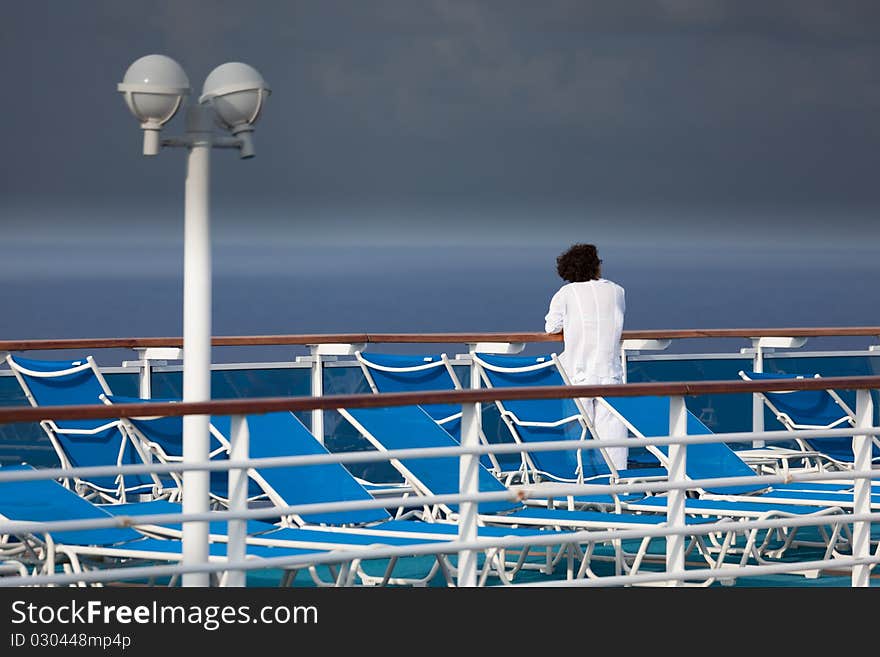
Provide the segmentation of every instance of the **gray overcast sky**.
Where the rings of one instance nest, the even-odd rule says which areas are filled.
[[[196,95],[208,71],[226,61],[244,61],[259,69],[274,90],[255,134],[258,157],[241,162],[230,152],[214,152],[215,237],[220,241],[395,243],[495,239],[502,243],[653,242],[663,239],[701,242],[750,241],[767,236],[795,244],[859,244],[878,234],[880,133],[880,4],[874,0],[635,0],[624,2],[581,0],[508,1],[414,0],[260,2],[31,0],[4,3],[0,31],[0,70],[4,88],[3,156],[0,160],[0,222],[8,239],[48,242],[100,235],[108,241],[180,239],[185,154],[167,149],[156,159],[140,156],[140,131],[115,88],[130,62],[146,53],[165,53],[184,65]],[[182,131],[182,118],[176,117],[165,133]]]

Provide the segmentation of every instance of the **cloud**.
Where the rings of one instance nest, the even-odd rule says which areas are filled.
[[[880,203],[873,169],[880,142],[880,46],[873,34],[880,12],[877,2],[635,0],[623,3],[585,0],[512,1],[406,0],[235,3],[230,1],[49,3],[35,0],[7,7],[0,42],[6,84],[25,99],[8,107],[5,148],[16,156],[0,159],[1,222],[23,232],[34,222],[65,224],[64,209],[80,208],[76,219],[120,227],[113,215],[136,209],[158,229],[177,230],[182,205],[184,152],[168,150],[155,159],[140,156],[138,131],[114,89],[129,62],[147,52],[166,52],[184,64],[196,92],[209,69],[227,60],[247,61],[260,69],[274,90],[255,134],[258,157],[243,163],[224,151],[211,160],[215,208],[236,207],[234,222],[271,233],[319,217],[307,230],[312,239],[335,238],[342,231],[417,239],[426,230],[451,233],[477,225],[489,236],[512,224],[531,235],[576,230],[578,218],[587,217],[591,229],[613,215],[623,237],[661,220],[681,231],[692,225],[723,227],[736,216],[751,231],[775,217],[783,234],[815,237],[834,224],[874,229],[866,219]],[[179,117],[167,129],[170,135],[183,129]],[[77,100],[60,108],[58,94]],[[28,67],[13,65],[24,56]]]

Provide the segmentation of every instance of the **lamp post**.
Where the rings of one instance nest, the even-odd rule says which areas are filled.
[[[157,156],[161,147],[186,147],[188,151],[185,191],[183,348],[183,402],[197,402],[210,400],[211,321],[210,164],[211,148],[236,148],[243,159],[255,155],[251,134],[270,90],[260,74],[250,66],[239,62],[226,63],[214,69],[205,80],[199,102],[187,109],[185,136],[160,140],[160,130],[177,112],[190,90],[188,77],[176,61],[163,55],[152,54],[141,58],[131,64],[118,88],[144,132],[143,155]],[[209,415],[187,415],[183,421],[183,465],[207,462],[209,458]],[[183,513],[201,513],[209,511],[209,472],[183,470]],[[183,565],[196,565],[208,562],[208,522],[188,522],[183,524]],[[184,573],[183,586],[208,586],[208,573]],[[215,122],[233,136],[216,136],[211,128]]]

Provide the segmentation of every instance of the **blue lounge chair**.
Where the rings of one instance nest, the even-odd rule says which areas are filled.
[[[800,482],[768,485],[757,483],[734,486],[704,486],[699,492],[706,497],[712,496],[735,500],[748,496],[745,501],[781,504],[852,508],[852,483]],[[653,396],[600,398],[600,403],[606,404],[628,427],[635,436],[641,438],[661,437],[669,435],[669,398]],[[753,477],[757,473],[723,442],[688,444],[686,454],[686,474],[690,480],[735,477]],[[691,412],[687,411],[687,435],[713,435],[712,431]],[[668,454],[668,448],[662,444],[648,448],[656,453],[661,462],[665,464]]]
[[[574,397],[555,400],[496,401],[496,405],[514,440],[521,444],[560,440],[583,441],[592,439],[594,434],[580,401]],[[551,480],[560,482],[579,483],[612,476],[619,480],[665,476],[664,470],[650,467],[618,471],[603,448],[583,450],[524,452],[521,482]],[[487,388],[569,385],[555,354],[529,357],[485,354],[474,354],[474,361],[484,384]],[[648,463],[656,465],[656,459],[651,458]]]
[[[340,463],[262,469],[252,474],[276,506],[299,505],[346,500],[371,500],[373,496]],[[292,518],[297,527],[317,526],[331,530],[365,532],[376,537],[384,533],[418,532],[428,536],[450,536],[458,531],[455,525],[439,528],[437,523],[428,523],[418,518],[416,513],[399,509],[395,519],[383,508],[300,515]],[[327,454],[326,450],[293,413],[281,412],[248,417],[251,452],[253,458],[276,456],[281,453],[300,455]],[[511,565],[506,562],[506,554],[490,550],[486,552],[483,580],[489,575],[496,575],[507,582],[522,568],[533,567],[526,560],[535,550],[525,546]],[[529,529],[504,528],[508,537],[546,535],[543,527]],[[552,549],[547,548],[537,569],[545,573],[550,573],[554,564],[551,560]],[[499,537],[497,529],[480,528],[480,537]],[[458,443],[443,429],[431,419],[431,426],[454,444]],[[564,555],[569,548],[564,534],[560,533],[560,555]],[[225,433],[228,425],[217,424],[218,429]]]
[[[100,564],[109,560],[128,563],[134,560],[141,562],[179,562],[183,558],[181,541],[173,539],[156,539],[129,527],[108,527],[99,529],[58,531],[42,535],[16,535],[16,539],[27,545],[32,561],[29,566],[36,566],[42,574],[53,574],[59,564],[75,573],[83,572],[91,563]],[[106,519],[112,517],[106,510],[53,481],[46,480],[0,481],[0,518],[10,521],[31,522],[49,522],[65,520],[87,520]],[[310,555],[327,552],[325,550],[259,545],[248,546],[247,558],[260,558]],[[227,545],[222,542],[209,545],[209,560],[213,562],[224,561],[227,555]],[[30,466],[5,466],[2,471],[30,469]],[[162,507],[153,507],[153,512],[160,512]],[[297,571],[292,569],[286,581]]]
[[[10,354],[6,359],[30,404],[36,406],[99,404],[101,395],[110,394],[109,388],[91,356],[73,361],[52,361],[21,358]],[[132,440],[119,420],[71,420],[59,421],[47,420],[40,423],[54,449],[62,467],[80,467],[102,465],[142,464],[147,459],[138,441]],[[73,483],[77,491],[84,495],[112,501],[124,501],[131,495],[144,494],[159,496],[168,494],[177,486],[172,478],[144,474],[140,475],[91,477],[87,479],[77,479]]]
[[[372,353],[366,354],[357,350],[355,354],[370,389],[375,393],[386,392],[430,391],[443,390],[461,390],[462,385],[453,367],[445,353],[429,355],[403,355]],[[426,404],[421,407],[455,439],[460,441],[461,421],[461,406],[453,404]],[[500,475],[504,470],[494,454],[481,455],[482,465]],[[485,445],[489,442],[481,428],[480,439]]]
[[[374,500],[373,496],[339,463],[249,469],[250,483],[260,491],[272,505],[280,507],[346,501]],[[310,513],[282,517],[283,525],[326,532],[341,531],[362,535],[374,543],[393,542],[418,535],[431,540],[449,540],[456,535],[457,527],[424,522],[403,511],[394,519],[384,507],[346,511]],[[249,435],[249,454],[252,459],[297,455],[319,455],[329,453],[292,412],[276,412],[247,416]],[[506,554],[488,549],[483,569],[483,581],[493,574],[508,582],[524,564],[532,551],[525,547],[514,564],[505,564]],[[231,427],[230,417],[214,416],[211,420],[211,430],[223,443],[228,443]],[[152,424],[164,422],[165,418],[135,420],[137,429],[146,437],[153,437]],[[510,530],[505,536],[535,536],[542,533],[537,530]],[[447,574],[454,571],[449,563],[441,560],[438,566]],[[497,531],[485,531],[483,537],[497,537]],[[540,567],[546,572],[551,571],[546,558]],[[362,572],[361,577],[366,580],[370,577]],[[435,425],[439,431],[448,436],[444,430]],[[182,426],[178,423],[162,427]],[[386,574],[379,579],[385,582]],[[424,582],[406,581],[411,584]],[[399,584],[403,580],[391,580]]]
[[[369,495],[365,498],[363,487],[338,464],[272,468],[249,472],[248,499],[254,501],[264,498],[276,506],[345,500],[356,494],[362,499],[372,499]],[[308,430],[291,412],[280,412],[248,416],[250,458],[256,458],[327,453],[325,448],[316,441]],[[130,419],[134,434],[151,447],[152,451],[165,461],[181,461],[182,455],[183,425],[181,417],[141,417]],[[333,514],[318,514],[287,519],[294,524],[361,524],[387,519],[391,516],[382,509]],[[212,416],[210,424],[214,460],[228,459],[231,419],[227,416]],[[214,498],[224,504],[228,501],[228,477],[225,471],[212,472],[211,494]],[[107,403],[117,403],[163,401],[116,396],[104,396]],[[345,476],[339,475],[340,468],[345,472]],[[164,401],[180,401],[172,398]]]
[[[705,485],[697,491],[700,498],[685,498],[685,511],[689,516],[700,517],[711,515],[724,518],[761,520],[771,518],[815,517],[828,519],[828,525],[819,525],[820,539],[818,543],[829,555],[836,552],[848,536],[848,527],[839,521],[848,500],[852,507],[851,485],[807,482],[789,484],[724,486]],[[670,402],[668,397],[643,396],[597,398],[623,421],[634,436],[640,438],[663,437],[669,435],[669,416]],[[709,479],[727,477],[754,477],[757,473],[725,444],[719,443],[688,444],[686,452],[686,474],[689,479]],[[742,559],[753,557],[759,564],[765,560],[763,555],[779,557],[792,545],[818,545],[814,542],[795,541],[798,529],[781,530],[783,541],[771,549],[767,533],[760,544],[758,532],[749,529]],[[668,499],[664,494],[655,497],[622,501],[623,508],[639,512],[665,512]],[[713,435],[712,431],[695,415],[687,410],[687,431],[689,435]],[[656,445],[648,448],[665,465],[668,461],[668,446]],[[814,577],[815,571],[805,573]]]
[[[272,547],[335,550],[347,550],[382,546],[401,547],[434,544],[436,548],[436,557],[426,574],[415,575],[411,566],[406,577],[394,577],[394,569],[400,558],[394,558],[389,561],[381,574],[370,574],[366,568],[368,562],[364,559],[355,572],[361,583],[367,585],[428,585],[439,571],[448,585],[454,585],[454,567],[447,556],[455,553],[444,548],[443,544],[458,540],[458,528],[456,524],[442,522],[426,523],[410,520],[391,520],[371,526],[324,526],[282,527],[262,521],[248,521],[248,545]],[[181,504],[159,501],[155,502],[103,505],[101,508],[114,515],[135,517],[160,513],[181,513]],[[497,564],[505,561],[504,550],[494,551],[486,549],[478,585],[484,585],[490,576],[497,575],[503,583],[511,583],[523,564],[513,564],[506,569],[496,570]],[[480,527],[479,538],[483,539],[546,536],[548,532],[535,529],[503,527]],[[180,538],[183,532],[180,523],[165,523],[161,525],[139,525],[139,530],[154,536]],[[226,522],[212,522],[210,529],[210,541],[215,542],[228,542]],[[329,582],[323,579],[312,566],[309,571],[318,586],[336,585],[338,574]],[[545,556],[546,566],[541,570],[553,572],[552,551],[547,551]],[[561,542],[566,539],[562,532],[556,532],[556,536]],[[526,554],[519,559],[524,562]]]
[[[422,574],[416,574],[415,567],[408,567],[407,577],[394,577],[394,569],[400,558],[390,559],[381,574],[369,574],[362,559],[352,560],[345,582],[374,586],[397,585],[428,585],[440,571],[448,585],[454,581],[440,543],[456,539],[454,534],[442,535],[438,532],[429,533],[378,531],[372,533],[358,531],[344,532],[315,527],[280,527],[267,521],[251,520],[247,522],[247,545],[282,549],[342,551],[375,547],[411,547],[434,543],[438,548],[436,558]],[[160,500],[149,502],[101,505],[101,509],[112,515],[138,518],[149,515],[182,513],[182,504]],[[138,524],[139,531],[157,538],[181,539],[183,535],[181,522],[166,522],[161,524]],[[343,578],[340,571],[330,564],[331,580],[324,579],[315,565],[307,567],[312,580],[317,586],[337,586]],[[209,526],[209,540],[213,543],[229,543],[228,524],[223,521],[212,521]],[[413,524],[402,521],[403,526]]]
[[[357,350],[355,354],[367,382],[373,392],[394,392],[462,389],[461,383],[445,353],[433,355],[399,355],[374,353],[366,354]],[[460,438],[461,407],[454,404],[430,404],[422,407],[428,414],[454,437]]]
[[[141,445],[141,450],[158,462],[167,463],[180,463],[183,459],[183,417],[167,417],[149,416],[120,419],[120,422],[134,442]],[[215,461],[229,460],[229,439],[211,423],[209,427],[210,435],[210,445],[209,458]],[[228,504],[228,474],[224,471],[211,471],[210,476],[210,494],[217,504],[224,505]],[[145,398],[114,395],[102,395],[101,399],[105,404],[180,402],[180,399],[164,398]],[[255,481],[248,481],[248,501],[257,501],[265,497],[265,493]],[[182,475],[175,471],[170,476],[175,487],[168,499],[178,499],[182,486]],[[224,420],[228,425],[228,418]]]
[[[797,540],[798,530],[794,528],[777,532],[764,532],[755,528],[747,531],[744,548],[727,547],[727,554],[741,553],[740,565],[746,565],[750,558],[759,564],[772,562],[766,557],[779,558],[791,547],[806,546],[824,548],[823,560],[837,555],[840,548],[851,540],[851,531],[849,525],[839,521],[843,511],[840,507],[790,504],[777,501],[771,504],[736,498],[730,499],[707,497],[685,499],[685,513],[694,517],[708,516],[718,518],[750,520],[759,520],[785,518],[828,517],[828,525],[818,524],[819,542]],[[625,503],[625,507],[629,510],[641,513],[667,513],[668,497],[664,495],[656,495]],[[815,577],[819,574],[816,569],[803,572],[806,576]]]
[[[380,546],[406,547],[436,543],[439,556],[423,577],[392,578],[392,571],[397,559],[391,561],[382,575],[369,575],[362,565],[362,559],[350,560],[352,565],[341,571],[329,582],[322,580],[315,567],[308,566],[314,582],[320,585],[352,584],[356,579],[365,584],[427,584],[441,568],[448,583],[452,583],[451,570],[443,556],[442,544],[457,539],[457,528],[451,525],[392,520],[383,527],[365,531],[354,529],[338,531],[317,527],[281,527],[261,521],[248,521],[247,556],[253,558],[320,553]],[[96,505],[48,480],[0,482],[0,515],[12,520],[42,521],[105,518],[109,515],[131,517],[182,512],[182,505],[164,500],[134,503]],[[181,523],[167,523],[162,525],[138,525],[138,532],[130,528],[56,532],[52,534],[53,548],[73,560],[76,571],[84,557],[178,561],[180,557]],[[226,557],[227,522],[210,522],[210,556],[215,560]],[[494,532],[494,536],[535,536],[536,530],[508,530]],[[20,469],[30,466],[10,466],[3,470]],[[484,568],[483,583],[491,570]]]
[[[785,428],[790,431],[799,448],[806,454],[820,454],[825,456],[833,469],[851,469],[853,465],[852,439],[848,437],[802,438],[796,434],[801,430],[817,430],[852,427],[856,425],[854,412],[834,390],[815,390],[770,391],[757,394]],[[801,375],[739,371],[739,376],[745,380],[780,380],[805,378]],[[880,462],[880,440],[873,436],[872,462]],[[820,378],[817,373],[813,378]]]
[[[527,506],[518,501],[481,502],[478,506],[478,519],[486,525],[509,525],[527,527],[551,527],[574,530],[617,530],[662,526],[666,518],[654,515],[587,510],[569,510]],[[458,444],[418,406],[387,408],[351,409],[339,408],[339,412],[378,449],[385,451],[411,448],[454,447]],[[459,492],[459,457],[443,457],[395,459],[391,463],[417,491],[425,495],[455,494]],[[626,555],[619,544],[614,546],[617,568],[635,571],[647,556],[650,539],[644,538],[635,553]],[[720,567],[726,555],[725,548],[713,555],[704,542],[698,527],[705,519],[689,518],[687,523],[695,525],[691,547],[698,547],[702,556],[714,567]],[[513,500],[517,495],[484,468],[479,466],[478,476],[480,492],[508,492]],[[423,512],[428,515],[457,520],[458,504],[443,504]],[[615,500],[606,494],[580,496],[582,502],[589,500],[606,508]],[[592,555],[592,543],[584,556],[578,575],[591,574],[589,562]]]

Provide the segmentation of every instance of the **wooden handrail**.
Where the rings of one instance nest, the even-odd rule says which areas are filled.
[[[750,381],[662,382],[580,386],[547,386],[392,393],[334,395],[319,397],[301,396],[291,397],[248,398],[199,402],[131,403],[108,405],[21,407],[0,409],[0,423],[35,422],[48,419],[65,420],[197,415],[233,415],[256,414],[281,411],[298,411],[397,406],[421,404],[456,404],[502,400],[553,399],[580,397],[630,397],[650,395],[686,396],[704,394],[718,394],[764,392],[776,390],[857,389],[880,389],[880,376],[859,376]]]
[[[358,343],[415,343],[432,344],[494,342],[524,342],[529,343],[562,342],[562,334],[549,334],[541,332],[522,332],[516,333],[490,332],[484,333],[385,333],[314,334],[235,336],[216,336],[211,339],[214,346],[250,346]],[[623,331],[622,339],[750,338],[765,337],[827,337],[880,336],[880,326],[861,326],[863,327],[763,328],[686,329],[632,330]],[[180,337],[130,337],[123,338],[55,339],[23,340],[0,340],[0,351],[126,348],[130,349],[153,347],[181,347],[184,340]]]

